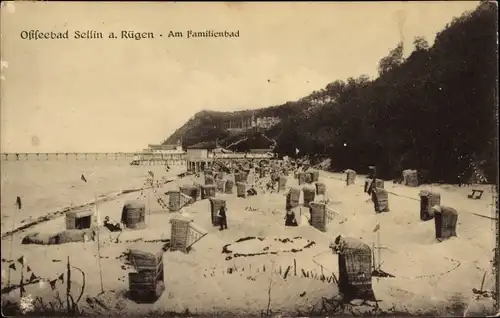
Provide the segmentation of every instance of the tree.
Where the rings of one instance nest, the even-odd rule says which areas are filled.
[[[383,75],[390,71],[396,67],[402,64],[404,60],[403,55],[403,48],[404,50],[403,42],[400,42],[394,49],[390,51],[388,55],[380,60],[378,69],[379,73],[379,75]]]
[[[424,51],[428,50],[430,46],[429,45],[425,38],[421,36],[416,36],[413,42],[416,51]]]
[[[347,84],[340,80],[337,80],[333,82],[328,84],[325,89],[327,91],[328,95],[334,98],[338,97],[344,90]]]
[[[363,85],[369,83],[371,81],[369,76],[365,74],[363,74],[357,77],[356,81],[359,85]]]
[[[280,117],[281,123],[265,131],[265,135],[277,141],[276,152],[280,155],[294,156],[296,148],[300,149],[300,156],[330,156],[332,169],[337,171],[349,168],[365,174],[369,165],[376,165],[378,174],[384,178],[394,177],[395,167],[416,169],[428,172],[430,182],[443,181],[449,183],[455,182],[457,174],[463,171],[467,162],[462,159],[464,155],[477,156],[478,160],[485,161],[484,165],[487,180],[495,180],[497,176],[497,115],[496,107],[498,92],[496,83],[497,77],[497,6],[486,2],[472,12],[456,18],[442,31],[437,34],[432,48],[422,36],[414,39],[415,50],[407,58],[403,59],[403,44],[399,43],[378,65],[381,76],[373,80],[366,76],[352,77],[345,81],[335,80],[324,88],[299,100],[271,108],[273,113]],[[175,140],[184,134],[184,144],[213,140],[225,132],[213,128],[214,123],[210,122],[181,128]],[[311,100],[321,100],[315,108],[311,109]]]

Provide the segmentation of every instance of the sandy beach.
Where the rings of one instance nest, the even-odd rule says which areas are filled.
[[[2,163],[2,233],[8,232],[13,213],[17,213],[16,226],[51,212],[91,201],[94,192],[109,197],[109,201],[99,203],[99,214],[119,221],[124,202],[134,199],[144,200],[147,206],[146,229],[124,231],[119,236],[104,228],[100,230],[100,250],[104,295],[101,290],[96,241],[55,245],[22,245],[22,238],[32,232],[54,233],[65,229],[64,214],[15,233],[11,250],[10,236],[2,238],[2,274],[6,275],[10,261],[23,256],[25,263],[37,277],[51,281],[65,271],[67,259],[85,273],[85,282],[79,272],[73,271],[71,280],[74,297],[85,287],[78,305],[86,314],[140,315],[168,313],[258,315],[267,312],[296,315],[319,312],[324,299],[331,299],[338,294],[338,287],[329,279],[333,276],[338,277],[338,258],[327,246],[339,234],[356,238],[371,246],[380,244],[380,267],[395,277],[372,279],[378,306],[377,312],[370,306],[351,308],[352,315],[363,312],[382,314],[403,312],[412,314],[471,315],[493,312],[493,299],[472,300],[472,288],[479,289],[485,275],[483,290],[494,290],[494,283],[491,262],[495,245],[494,228],[494,187],[482,185],[484,192],[481,200],[466,199],[471,189],[445,185],[425,185],[413,188],[385,181],[385,188],[389,193],[390,212],[377,214],[369,197],[363,190],[364,176],[358,175],[354,185],[346,186],[345,175],[321,171],[319,179],[327,186],[328,207],[336,213],[325,234],[307,224],[305,207],[300,208],[301,214],[299,227],[284,227],[285,192],[269,193],[259,187],[257,195],[242,199],[233,194],[215,194],[226,200],[228,208],[228,230],[222,232],[211,224],[209,200],[200,200],[174,213],[164,211],[152,197],[198,180],[192,175],[163,185],[154,193],[150,190],[140,191],[116,196],[121,190],[142,187],[151,169],[157,178],[174,177],[180,170],[168,172],[161,166],[144,167],[116,166],[116,162],[86,167],[64,166],[57,172],[49,171],[55,163],[47,162],[20,168],[20,163]],[[165,291],[154,304],[140,304],[128,299],[128,273],[133,269],[125,264],[123,255],[130,247],[158,252],[170,237],[170,219],[180,216],[191,218],[195,224],[208,232],[188,253],[167,251],[164,255]],[[441,203],[455,208],[459,213],[456,237],[438,243],[435,238],[434,221],[422,222],[419,218],[419,192],[422,188],[441,193]],[[58,293],[64,296],[66,285],[58,282],[54,291],[46,284],[35,283],[24,287],[33,297],[41,297],[46,303],[56,301]],[[11,282],[20,282],[20,264],[16,263],[16,270],[11,270]],[[17,211],[14,204],[16,195],[23,196],[24,209]],[[237,253],[244,255],[261,252],[266,249],[276,254],[234,257]],[[19,298],[19,288],[1,296],[13,299]],[[296,271],[284,278],[284,273],[290,265]],[[297,180],[290,175],[287,186],[297,185]],[[260,239],[234,243],[244,237],[256,237]],[[232,254],[223,253],[223,247],[229,244]],[[373,230],[380,223],[379,239]],[[80,180],[81,173],[87,176],[87,184]],[[5,277],[2,281],[2,290],[7,286]],[[30,185],[22,184],[22,180],[30,180]]]
[[[185,169],[173,166],[168,173],[163,166],[130,166],[130,161],[106,159],[102,160],[73,160],[68,161],[1,161],[1,230],[2,234],[51,213],[93,202],[96,198],[101,199],[116,195],[125,190],[138,189],[144,187],[148,171],[153,171],[157,180],[174,177]],[[16,205],[16,196],[21,196],[23,208],[19,211]],[[85,176],[86,182],[81,181],[81,175]]]

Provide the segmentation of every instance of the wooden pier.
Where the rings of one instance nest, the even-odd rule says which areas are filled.
[[[68,152],[64,153],[60,152],[50,153],[44,152],[46,153],[1,153],[1,161],[15,161],[52,160],[98,160],[103,159],[122,160],[126,159],[131,160],[137,153],[118,153],[114,152],[108,153],[84,153]]]
[[[51,153],[2,153],[0,156],[0,160],[13,162],[20,161],[49,161],[98,160],[126,160],[135,165],[185,165],[186,161],[185,154],[168,154],[146,153],[130,153],[120,152],[98,153],[79,153],[71,152],[63,153],[59,152]]]

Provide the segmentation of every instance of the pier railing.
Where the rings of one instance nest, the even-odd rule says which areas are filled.
[[[185,154],[143,153],[141,152],[137,153],[125,152],[91,153],[87,152],[83,153],[75,152],[55,152],[51,153],[47,152],[39,153],[1,153],[0,158],[1,161],[34,161],[38,160],[42,161],[65,160],[126,160],[131,161],[135,160],[144,161],[148,161],[152,160],[157,161],[185,161],[186,157]]]

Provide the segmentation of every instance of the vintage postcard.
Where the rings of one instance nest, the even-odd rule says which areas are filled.
[[[499,316],[498,127],[498,3],[491,1],[381,2],[90,2],[6,1],[1,3],[1,152],[1,313],[7,316],[199,316],[206,317],[403,316]]]

